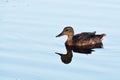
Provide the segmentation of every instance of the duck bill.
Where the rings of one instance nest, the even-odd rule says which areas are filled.
[[[62,56],[62,54],[57,52],[54,52],[57,54],[61,56]]]
[[[61,33],[56,36],[57,37],[59,37],[63,35],[63,33]]]

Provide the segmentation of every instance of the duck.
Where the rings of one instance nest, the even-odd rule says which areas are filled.
[[[65,35],[67,36],[67,39],[65,43],[66,46],[72,46],[85,47],[100,44],[98,43],[102,43],[103,37],[107,35],[104,33],[100,34],[96,34],[96,31],[92,32],[83,32],[76,34],[74,34],[74,31],[72,27],[70,26],[66,26],[68,27],[65,27],[61,33],[56,36],[57,37],[59,37]]]

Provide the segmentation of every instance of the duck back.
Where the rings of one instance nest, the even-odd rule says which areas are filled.
[[[94,45],[102,42],[102,38],[106,35],[104,34],[97,34],[96,36],[96,32],[82,32],[84,33],[77,34],[74,36],[73,37],[73,45],[76,46],[83,46]]]

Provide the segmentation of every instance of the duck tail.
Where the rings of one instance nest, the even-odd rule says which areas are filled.
[[[107,35],[104,33],[103,34],[102,33],[100,37],[101,39],[105,36]]]
[[[107,35],[104,33],[100,35],[103,37]]]

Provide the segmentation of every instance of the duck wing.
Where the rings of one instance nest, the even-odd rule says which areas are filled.
[[[95,36],[96,32],[96,31],[92,32],[83,32],[79,34],[77,34],[73,37],[73,41],[75,41],[75,42],[79,40],[80,41],[82,41],[90,38]]]
[[[102,38],[107,35],[105,34],[94,34],[97,32],[91,32],[93,33],[89,32],[83,32],[83,33],[75,35],[73,38],[73,44],[76,45],[81,46],[90,45],[94,45],[102,42]]]

